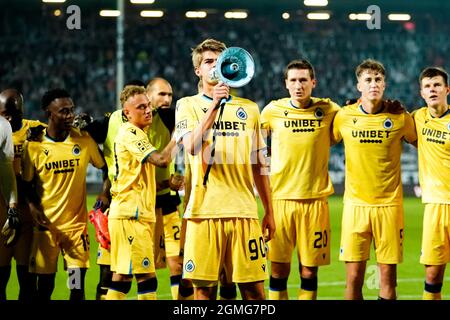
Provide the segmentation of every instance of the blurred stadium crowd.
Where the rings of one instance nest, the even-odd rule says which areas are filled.
[[[174,88],[175,99],[195,93],[197,89],[197,80],[192,70],[190,59],[190,49],[197,43],[208,36],[222,40],[229,46],[239,46],[248,50],[256,61],[256,75],[250,83],[238,93],[257,102],[261,108],[271,100],[287,95],[282,74],[285,65],[294,58],[307,58],[315,66],[318,83],[314,96],[329,97],[341,105],[350,98],[359,96],[355,88],[354,67],[365,58],[376,58],[386,65],[388,86],[386,97],[399,99],[411,110],[423,104],[418,91],[418,75],[425,66],[438,65],[450,70],[450,62],[444,58],[450,50],[450,34],[442,31],[450,29],[450,21],[431,15],[424,15],[407,28],[401,23],[383,22],[380,30],[368,30],[365,21],[351,21],[347,19],[328,21],[285,21],[280,18],[250,15],[247,20],[227,20],[221,17],[199,20],[165,17],[161,19],[143,20],[138,17],[126,17],[125,34],[125,80],[140,79],[145,82],[155,76],[161,76],[169,80]],[[113,109],[115,104],[116,51],[116,20],[112,18],[100,18],[97,12],[81,12],[81,30],[67,30],[64,14],[58,17],[44,10],[38,15],[14,15],[6,10],[1,13],[2,31],[0,38],[0,88],[15,87],[24,93],[27,118],[42,119],[40,108],[40,98],[47,89],[53,87],[65,87],[72,95],[79,110],[87,111],[96,116]]]

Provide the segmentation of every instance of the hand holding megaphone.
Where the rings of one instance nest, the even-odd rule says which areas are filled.
[[[211,80],[219,81],[218,88],[218,95],[223,93],[223,86],[236,88],[241,87],[250,82],[254,74],[254,61],[251,55],[244,49],[237,47],[230,47],[220,54],[217,60],[216,67],[211,72],[210,76]],[[221,98],[220,102],[220,106],[223,106],[226,102],[229,92],[229,88],[227,88],[227,95]],[[223,85],[219,85],[222,81]]]
[[[230,92],[229,86],[225,84],[221,81],[218,81],[220,82],[216,84],[213,89],[213,103],[216,107],[216,108],[225,104],[229,96],[229,90]]]

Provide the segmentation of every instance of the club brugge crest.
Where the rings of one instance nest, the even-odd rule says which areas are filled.
[[[450,132],[450,123],[447,124],[447,128]]]
[[[389,118],[387,118],[383,123],[383,127],[388,130],[392,129],[393,125],[393,121]]]
[[[79,145],[77,144],[75,145],[74,146],[72,150],[73,155],[75,156],[79,156],[81,152],[81,149]]]
[[[239,107],[236,113],[237,117],[242,120],[246,120],[247,118],[247,114],[243,108],[241,107]]]
[[[148,258],[146,257],[145,257],[142,262],[142,265],[144,268],[148,268],[150,266],[150,262]]]
[[[317,108],[317,110],[316,108],[314,114],[317,119],[322,119],[324,116],[324,112],[321,108]]]
[[[185,270],[186,272],[190,272],[194,271],[195,267],[195,266],[192,260],[189,260],[185,265]]]

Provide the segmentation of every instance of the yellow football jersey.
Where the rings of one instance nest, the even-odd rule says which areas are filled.
[[[215,121],[213,127],[207,134],[207,142],[202,151],[195,157],[188,155],[191,169],[191,190],[186,217],[191,218],[226,218],[231,217],[258,218],[255,196],[253,190],[253,177],[251,164],[256,162],[251,153],[265,147],[260,128],[260,116],[258,106],[252,101],[234,96],[230,96],[225,106],[221,121]],[[193,130],[198,124],[211,104],[212,99],[202,94],[180,99],[177,104],[176,123],[176,136],[178,142],[187,133]],[[214,162],[211,169],[206,187],[203,186],[203,177],[210,154],[209,147],[212,143],[212,135],[215,128],[217,129],[216,136],[216,144]]]
[[[122,109],[114,111],[109,117],[107,135],[103,145],[103,152],[108,169],[108,176],[111,183],[114,179],[115,174],[114,157],[114,142],[119,130],[123,123],[127,122],[128,120],[124,114],[123,114]]]
[[[40,197],[44,213],[55,228],[62,230],[68,230],[82,228],[87,222],[86,197],[86,173],[89,162],[98,168],[102,168],[105,163],[96,143],[87,132],[72,128],[67,138],[62,142],[55,142],[45,134],[41,142],[30,141],[26,143],[24,149],[22,178],[26,181],[31,181],[36,177],[37,191]]]
[[[429,112],[427,106],[413,112],[413,117],[415,122],[418,136],[418,151],[419,179],[422,190],[422,201],[425,203],[433,203],[450,204],[450,185],[448,181],[450,174],[450,108],[441,117],[437,118],[432,117]]]
[[[23,145],[27,138],[27,133],[29,129],[41,125],[46,127],[47,125],[39,121],[35,120],[31,120],[23,119],[21,128],[13,133],[14,153],[15,154],[14,161],[14,169],[16,176],[21,175],[22,169],[21,165],[21,161],[23,150]]]
[[[110,207],[109,219],[137,219],[151,222],[155,222],[155,205],[156,197],[155,166],[146,161],[150,154],[156,150],[150,143],[146,132],[140,129],[131,123],[127,122],[122,125],[119,130],[115,141],[114,148],[115,160],[114,164],[116,173],[111,188],[112,201]]]
[[[342,140],[345,147],[345,184],[344,201],[351,204],[371,206],[380,206],[402,204],[401,162],[402,140],[413,142],[417,139],[413,120],[410,114],[406,112],[399,114],[387,113],[383,110],[376,114],[369,114],[364,111],[359,103],[343,107],[336,115],[333,124],[333,138],[338,142]]]
[[[334,190],[328,172],[328,163],[331,140],[331,124],[336,112],[341,108],[329,99],[312,98],[309,107],[302,109],[292,104],[290,97],[273,101],[264,108],[261,114],[261,123],[264,130],[270,131],[272,140],[271,147],[271,161],[270,178],[273,199],[307,199],[324,197],[332,194]]]
[[[153,115],[152,123],[148,130],[148,134],[150,142],[157,150],[162,151],[169,143],[171,139],[171,134],[158,113],[156,111]],[[165,180],[169,180],[171,173],[171,166],[165,168],[157,167],[155,169],[156,181],[159,183]],[[164,194],[170,192],[170,188],[166,188],[157,192],[157,195]]]

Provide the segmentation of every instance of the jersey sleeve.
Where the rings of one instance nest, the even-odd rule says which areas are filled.
[[[414,121],[410,113],[406,112],[405,114],[405,118],[404,129],[405,130],[404,134],[404,138],[407,142],[412,143],[417,140],[417,134]]]
[[[31,143],[27,141],[26,141],[23,146],[22,161],[22,179],[25,181],[29,182],[33,180],[35,169],[34,164],[32,160]]]
[[[269,104],[265,107],[264,107],[261,113],[260,122],[261,120],[261,128],[263,128],[265,130],[270,130],[270,104]]]
[[[261,115],[260,117],[259,109],[255,109],[255,125],[254,129],[253,140],[252,151],[256,151],[261,150],[266,148],[267,146],[264,140],[264,138],[262,132]]]
[[[175,136],[177,144],[182,140],[183,136],[192,131],[193,131],[197,124],[197,123],[194,111],[191,105],[187,101],[182,99],[177,101],[175,116]]]
[[[342,136],[340,132],[340,128],[342,120],[342,115],[343,113],[341,108],[336,114],[336,115],[333,120],[332,125],[331,139],[333,143],[338,143],[342,140]]]
[[[122,143],[125,148],[131,153],[134,158],[141,162],[145,162],[150,155],[150,154],[158,150],[149,142],[148,136],[141,131],[137,131],[135,135],[133,129],[134,128],[127,128],[126,132],[123,136],[123,140]]]
[[[87,140],[89,153],[90,163],[94,166],[99,169],[105,166],[105,162],[96,142],[95,142],[93,138],[88,135]]]

